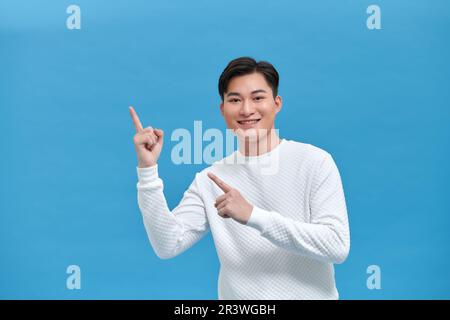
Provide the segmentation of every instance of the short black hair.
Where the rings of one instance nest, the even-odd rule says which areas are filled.
[[[220,76],[218,86],[220,96],[223,102],[224,100],[224,94],[227,92],[229,83],[232,78],[249,74],[255,73],[259,73],[263,75],[266,81],[271,88],[273,93],[274,99],[278,93],[279,78],[279,74],[272,64],[266,61],[260,61],[258,62],[254,59],[250,57],[241,57],[230,61]]]

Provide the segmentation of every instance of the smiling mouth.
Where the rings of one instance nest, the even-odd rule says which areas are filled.
[[[262,119],[252,119],[250,120],[246,120],[236,121],[240,124],[255,124],[261,120]]]

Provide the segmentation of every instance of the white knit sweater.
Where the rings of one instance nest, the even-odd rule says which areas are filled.
[[[220,262],[218,289],[218,299],[339,299],[335,283],[333,263],[342,263],[347,257],[350,246],[350,237],[344,193],[339,172],[330,154],[313,145],[282,139],[280,144],[271,151],[260,156],[245,157],[238,151],[198,173],[177,207],[170,211],[163,193],[163,181],[158,177],[157,165],[146,168],[137,168],[138,178],[138,202],[150,241],[158,257],[165,259],[177,256],[200,240],[207,232],[211,231]],[[229,185],[237,189],[254,207],[246,226],[230,218],[226,219],[219,216],[214,205],[215,201],[224,192],[206,175],[209,170]]]

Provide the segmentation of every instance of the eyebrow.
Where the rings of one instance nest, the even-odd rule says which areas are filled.
[[[255,90],[251,92],[251,94],[262,93],[267,93],[266,91],[262,89],[257,89],[259,90]],[[232,96],[241,96],[241,94],[237,92],[231,92],[226,95],[227,97]]]

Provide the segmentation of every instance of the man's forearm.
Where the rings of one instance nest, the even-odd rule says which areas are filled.
[[[269,212],[255,206],[247,225],[260,231],[262,236],[269,240],[276,245],[285,249],[311,258],[330,263],[342,263],[346,258],[348,254],[350,245],[350,239],[347,225],[344,213],[341,213],[342,220],[334,224],[307,223],[287,218],[276,212]]]
[[[158,257],[165,259],[169,258],[173,256],[178,242],[183,231],[182,227],[175,217],[170,211],[167,205],[163,192],[163,182],[158,176],[157,164],[151,167],[141,168],[137,168],[139,181],[137,185],[138,195],[138,204],[143,217],[144,223],[149,239],[154,250]]]

